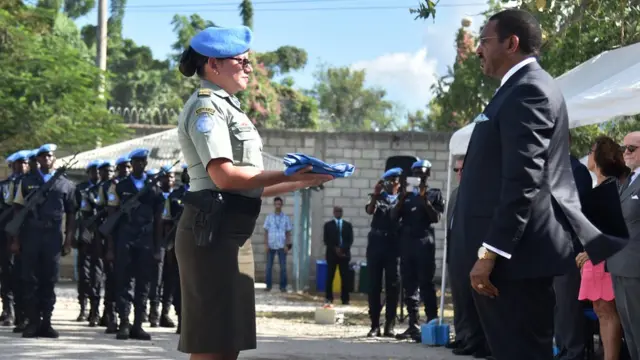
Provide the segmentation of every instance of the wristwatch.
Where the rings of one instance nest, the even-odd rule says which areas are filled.
[[[478,259],[481,260],[494,260],[497,256],[497,254],[495,253],[483,246],[481,246],[478,250]]]

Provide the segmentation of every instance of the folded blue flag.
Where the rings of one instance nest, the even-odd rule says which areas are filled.
[[[313,173],[322,174],[328,174],[337,177],[350,177],[356,169],[353,165],[346,163],[328,164],[316,158],[300,153],[290,153],[285,156],[283,160],[286,167],[285,174],[286,176],[290,176],[301,169],[310,165],[314,168],[310,171]]]

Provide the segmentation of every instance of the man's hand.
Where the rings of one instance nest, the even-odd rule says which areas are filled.
[[[62,249],[62,256],[66,256],[70,254],[72,250],[71,241],[68,241],[68,240],[64,242]]]
[[[474,290],[480,294],[492,298],[496,298],[499,294],[498,289],[490,282],[490,276],[495,265],[495,259],[478,259],[474,265],[470,273],[471,285]]]
[[[589,259],[588,254],[585,252],[581,252],[581,253],[577,255],[576,259],[575,259],[577,267],[580,269],[582,269],[584,265]]]
[[[342,249],[339,247],[335,247],[335,252],[338,257],[343,257],[344,255]]]
[[[381,180],[375,185],[374,190],[374,194],[379,196],[383,189],[383,181]]]
[[[161,248],[157,247],[159,248],[154,249],[154,259],[158,262],[160,262],[162,259],[162,255]]]

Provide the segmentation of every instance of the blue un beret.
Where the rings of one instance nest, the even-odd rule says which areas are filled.
[[[35,150],[31,150],[29,154],[29,158],[35,158],[37,155],[39,149],[33,149]]]
[[[18,153],[18,152],[14,153],[13,153],[6,157],[6,163],[9,164],[14,162],[16,157]]]
[[[159,170],[154,168],[147,170],[146,173],[148,176],[153,176],[159,173]]]
[[[115,166],[115,165],[114,161],[110,160],[106,160],[102,162],[98,165],[98,168],[109,167]]]
[[[412,169],[425,167],[430,169],[431,167],[431,163],[427,160],[420,160],[415,162],[414,162],[411,167]]]
[[[86,170],[88,170],[94,167],[98,167],[102,162],[102,160],[90,160],[86,166]]]
[[[132,160],[127,156],[121,156],[116,160],[115,165],[120,165],[124,163],[130,162]]]
[[[403,174],[401,173],[403,172],[401,168],[397,167],[398,168],[393,168],[388,170],[383,174],[382,179],[386,179],[392,177],[397,177]]]
[[[201,31],[192,38],[190,42],[191,48],[201,55],[214,58],[227,58],[236,56],[247,52],[250,48],[252,40],[252,31],[246,26],[227,28],[217,27],[209,27]]]
[[[170,173],[174,171],[173,167],[170,165],[165,165],[161,167],[161,170],[165,172],[166,173]]]
[[[57,148],[57,145],[55,144],[45,144],[38,148],[36,152],[36,156],[45,153],[55,152]]]
[[[144,148],[139,148],[134,150],[127,156],[131,159],[138,158],[147,158],[149,154],[149,150]]]
[[[13,162],[18,161],[27,161],[31,153],[31,151],[29,150],[22,150],[15,153],[15,158],[14,156]]]
[[[188,164],[184,163],[181,165],[181,167],[183,170],[187,170],[188,168]]]

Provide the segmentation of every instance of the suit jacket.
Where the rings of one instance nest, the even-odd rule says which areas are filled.
[[[447,236],[446,240],[447,250],[447,263],[449,263],[449,259],[451,256],[451,243],[452,221],[454,217],[455,205],[458,193],[458,187],[452,190],[450,195],[449,202],[447,205],[447,220],[446,224],[447,228]]]
[[[582,214],[569,156],[569,134],[567,109],[562,93],[551,76],[535,62],[522,67],[501,86],[477,120],[464,162],[464,176],[460,184],[456,209],[456,224],[452,236],[464,242],[465,252],[460,261],[476,262],[477,250],[483,242],[510,255],[509,259],[499,255],[492,276],[515,279],[549,277],[565,274],[574,263],[572,237],[577,235],[593,262],[597,264],[621,249],[627,240],[605,236]]]
[[[337,257],[335,250],[335,247],[340,246],[340,236],[338,227],[335,220],[333,219],[324,224],[323,240],[326,247],[326,258],[328,259]],[[353,243],[353,228],[351,223],[343,219],[342,220],[342,245],[341,247],[349,259],[351,255],[350,249]]]
[[[620,198],[622,208],[622,212],[630,237],[630,241],[624,249],[607,260],[607,268],[610,273],[617,276],[640,278],[640,178],[636,178],[628,187],[623,188]]]
[[[580,202],[584,211],[584,206],[586,199],[593,187],[593,180],[587,167],[583,164],[574,156],[570,155],[570,159],[573,177],[576,184],[577,189]],[[573,241],[574,249],[574,256],[585,250],[577,237],[574,237]]]

